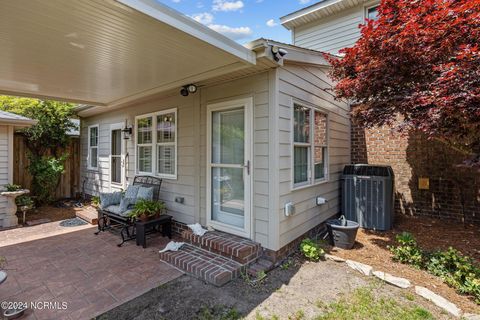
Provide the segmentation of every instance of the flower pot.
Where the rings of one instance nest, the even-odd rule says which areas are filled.
[[[335,219],[329,220],[326,223],[331,245],[341,248],[345,249],[349,249],[353,248],[359,226],[357,222],[349,220],[343,219]]]

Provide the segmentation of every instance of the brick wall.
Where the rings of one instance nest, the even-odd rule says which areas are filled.
[[[447,219],[463,220],[464,216],[466,222],[480,222],[480,172],[466,168],[462,168],[455,166],[463,160],[464,155],[441,142],[428,140],[421,133],[411,133],[403,136],[394,132],[390,128],[385,126],[366,130],[352,124],[352,163],[384,164],[391,165],[395,173],[396,197],[396,208],[397,214],[424,215]],[[418,178],[429,178],[429,190],[420,190],[418,186]]]

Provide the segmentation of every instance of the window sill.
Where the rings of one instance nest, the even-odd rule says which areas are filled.
[[[170,180],[177,180],[177,175],[160,175],[147,172],[136,172],[136,175],[149,176],[163,179]]]
[[[312,184],[299,185],[297,186],[292,186],[291,189],[292,192],[295,191],[306,189],[313,187],[314,187],[330,182],[328,178],[320,181],[318,181]]]

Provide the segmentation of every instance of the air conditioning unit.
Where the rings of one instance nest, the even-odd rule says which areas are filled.
[[[352,220],[358,222],[361,228],[385,231],[392,228],[394,217],[394,173],[390,166],[358,164],[345,166],[342,178],[342,212],[348,220]]]

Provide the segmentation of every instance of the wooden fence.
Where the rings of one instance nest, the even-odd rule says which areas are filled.
[[[72,137],[69,145],[65,150],[69,155],[69,156],[65,164],[65,172],[62,174],[60,182],[55,194],[55,199],[72,198],[76,197],[81,190],[80,179],[80,138]],[[13,182],[27,189],[31,189],[31,184],[32,178],[27,169],[29,164],[28,155],[28,150],[25,143],[25,138],[20,134],[15,134],[14,139],[14,155]]]

